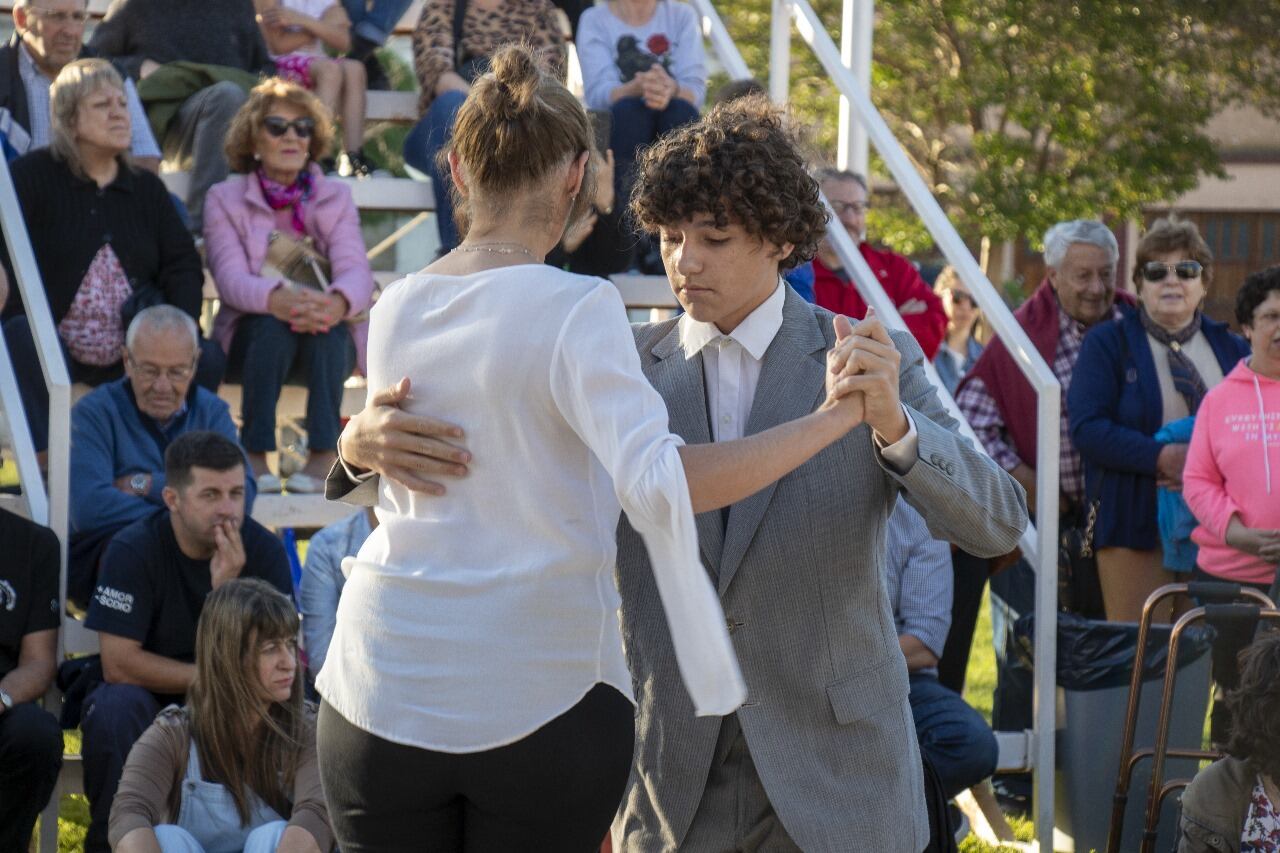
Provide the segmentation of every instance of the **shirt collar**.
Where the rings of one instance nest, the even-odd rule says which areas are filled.
[[[29,48],[22,39],[18,39],[17,48],[19,56],[19,65],[22,73],[25,79],[32,79],[41,78],[45,80],[50,80],[39,68],[30,52]]]
[[[723,337],[731,338],[737,342],[757,361],[761,360],[782,325],[785,291],[780,279],[772,294],[754,310],[729,335],[723,335],[714,324],[697,321],[686,313],[681,317],[679,325],[680,339],[686,358],[692,358],[705,347]]]

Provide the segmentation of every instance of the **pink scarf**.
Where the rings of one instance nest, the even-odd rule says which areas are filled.
[[[273,210],[280,210],[287,207],[291,208],[291,225],[299,235],[305,234],[304,205],[313,196],[314,178],[309,169],[303,169],[293,184],[287,186],[274,181],[267,177],[261,166],[256,173],[258,181],[266,201]]]

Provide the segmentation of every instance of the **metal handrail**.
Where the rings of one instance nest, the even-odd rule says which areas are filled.
[[[770,93],[777,102],[785,101],[789,86],[791,21],[823,65],[904,194],[984,312],[985,316],[1037,393],[1037,515],[1042,524],[1028,527],[1021,541],[1023,552],[1037,569],[1035,658],[1046,663],[1056,660],[1057,559],[1061,385],[965,245],[850,69],[842,63],[840,53],[807,0],[773,0],[774,15],[771,30]],[[1044,847],[1052,846],[1054,797],[1055,666],[1043,665],[1036,669],[1034,727],[1027,752],[1036,777],[1036,834]],[[828,238],[861,295],[891,327],[905,328],[904,322],[850,238],[841,227],[831,227]],[[734,76],[744,76],[749,72],[709,0],[693,0],[724,67]],[[925,368],[949,411],[960,414],[930,365]],[[963,434],[975,438],[962,417],[957,417]]]
[[[46,490],[6,345],[0,377],[0,387],[28,514],[33,521],[48,526],[57,536],[60,548],[60,601],[66,601],[66,573],[69,515],[70,381],[56,329],[7,163],[0,167],[0,224],[11,258],[18,288],[38,354],[43,377],[49,393],[48,486]],[[59,658],[65,653],[67,631],[59,632]]]

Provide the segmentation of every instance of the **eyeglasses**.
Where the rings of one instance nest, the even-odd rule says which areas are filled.
[[[71,23],[78,25],[84,25],[89,18],[88,10],[68,11],[55,11],[36,6],[29,6],[30,11],[35,12],[41,18],[50,23],[58,25],[64,25]]]
[[[829,203],[838,217],[848,212],[861,214],[866,212],[869,208],[868,202],[851,202],[833,201]]]
[[[162,374],[173,384],[180,384],[189,380],[195,371],[196,363],[194,357],[190,365],[164,368],[151,364],[137,362],[132,355],[126,352],[126,357],[133,370],[133,375],[139,380],[147,384],[156,382]]]
[[[1172,270],[1179,279],[1190,280],[1200,277],[1203,271],[1202,264],[1194,260],[1186,260],[1171,264],[1155,261],[1149,261],[1144,264],[1141,271],[1145,282],[1156,282],[1164,280]]]
[[[266,116],[263,121],[263,127],[271,136],[279,138],[284,136],[290,127],[294,130],[298,138],[307,139],[311,137],[315,128],[315,120],[309,117],[303,117],[290,121],[278,116]]]

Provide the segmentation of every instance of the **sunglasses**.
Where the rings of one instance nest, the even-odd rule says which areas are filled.
[[[1164,280],[1171,270],[1179,279],[1190,280],[1200,277],[1203,271],[1203,266],[1196,260],[1186,260],[1171,264],[1155,261],[1149,261],[1143,265],[1141,270],[1144,280],[1148,282],[1156,282]]]
[[[951,289],[950,294],[951,299],[954,304],[968,305],[975,308],[978,307],[977,301],[971,294]]]
[[[283,137],[291,127],[299,139],[309,139],[315,128],[315,120],[309,117],[303,117],[290,121],[278,116],[266,116],[263,121],[263,127],[273,137]]]

